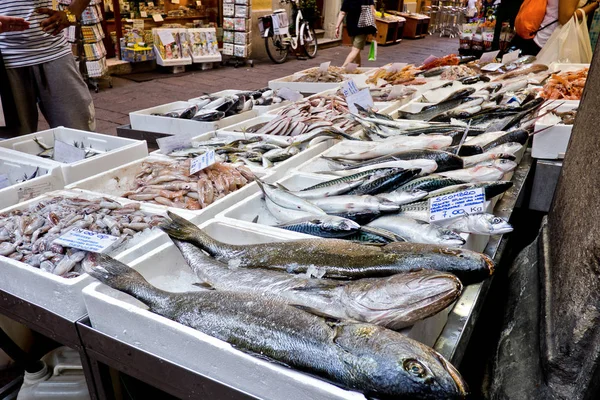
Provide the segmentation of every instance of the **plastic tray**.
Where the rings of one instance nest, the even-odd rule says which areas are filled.
[[[0,209],[12,206],[16,204],[39,196],[50,191],[64,188],[64,179],[63,174],[60,168],[56,163],[52,163],[34,156],[6,149],[0,148],[0,174],[7,177],[11,185],[0,189]],[[37,176],[29,180],[18,183],[17,180],[21,180],[25,175],[30,176],[37,170],[38,168]]]
[[[275,110],[282,107],[290,104],[290,101],[284,101],[279,103],[274,103],[267,106],[253,105],[253,110],[255,110],[258,116],[262,115],[272,110]],[[248,91],[237,90],[233,90],[225,90],[217,92],[211,94],[211,96],[216,96],[220,97],[227,96],[241,92],[246,92]],[[190,102],[194,102],[198,100],[198,97],[187,100]]]
[[[68,279],[48,273],[19,261],[13,260],[7,257],[0,257],[0,267],[2,271],[2,279],[0,279],[0,289],[22,298],[72,321],[82,317],[86,311],[81,293],[82,289],[90,283],[90,278],[86,273],[74,279]],[[168,241],[167,235],[156,229],[153,233],[141,239],[134,239],[113,253],[114,257],[124,262],[128,262],[138,258],[152,249]],[[38,198],[4,209],[1,213],[24,209],[36,204],[44,198],[60,195],[78,198],[101,197],[99,194],[81,191],[55,191]],[[164,214],[164,210],[145,204],[141,209],[154,214]],[[180,211],[176,212],[187,219],[193,220],[194,215]],[[125,200],[123,204],[131,203],[131,201]]]
[[[69,184],[96,174],[106,170],[147,156],[148,152],[146,142],[97,133],[71,129],[63,127],[56,128],[6,140],[0,142],[1,147],[29,154],[39,160],[62,168],[65,184]],[[85,147],[89,147],[104,152],[89,158],[68,164],[36,156],[43,150],[35,143],[34,138],[49,147],[53,147],[55,139],[71,144],[75,142],[83,143]]]
[[[155,154],[140,160],[135,161],[80,181],[70,185],[66,188],[75,188],[87,190],[113,196],[118,199],[122,199],[121,195],[132,188],[136,176],[141,170],[142,163],[145,161],[157,160],[162,161],[171,159],[163,155]],[[236,203],[240,200],[259,190],[257,184],[253,182],[218,200],[201,210],[194,211],[188,210],[183,210],[197,216],[201,216],[202,221],[208,220],[221,211]],[[182,209],[158,205],[152,205],[164,209],[169,209],[173,211]],[[267,179],[271,173],[267,173],[262,179]]]
[[[164,117],[152,115],[154,113],[166,113],[173,110],[188,108],[194,104],[182,101],[178,101],[147,109],[133,112],[129,114],[132,129],[167,134],[174,134],[183,133],[196,135],[219,129],[254,117],[258,114],[256,110],[251,110],[225,118],[219,121],[209,122],[202,122],[183,119]]]
[[[533,135],[532,148],[532,157],[542,159],[562,159],[566,153],[570,139],[573,125],[557,124],[552,127],[541,122],[536,122],[535,127],[535,132],[545,129],[544,131]],[[556,100],[545,108],[551,108],[556,107],[556,104],[561,104],[556,111],[569,111],[579,107],[579,101],[574,101],[564,102],[560,100]],[[543,113],[544,109],[539,112]]]

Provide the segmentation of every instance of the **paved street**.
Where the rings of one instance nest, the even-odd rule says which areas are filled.
[[[175,101],[185,100],[208,93],[229,89],[240,89],[247,90],[265,87],[270,80],[290,75],[298,71],[316,66],[323,62],[329,61],[338,66],[342,64],[350,48],[341,46],[318,51],[318,55],[315,59],[303,61],[290,57],[286,63],[279,65],[274,64],[268,59],[254,60],[254,68],[242,67],[236,69],[231,66],[220,66],[211,70],[186,73],[182,76],[165,74],[153,80],[140,83],[117,77],[113,78],[113,89],[103,85],[98,95],[92,92],[96,109],[97,131],[102,133],[115,134],[118,126],[129,124],[129,112],[147,108]],[[419,64],[430,55],[441,56],[457,51],[458,40],[433,36],[418,40],[405,40],[397,45],[378,48],[378,57],[376,62],[363,61],[363,67],[379,66],[392,62],[405,62]],[[39,129],[47,129],[47,125],[42,120]],[[367,60],[368,50],[364,49],[363,60]]]

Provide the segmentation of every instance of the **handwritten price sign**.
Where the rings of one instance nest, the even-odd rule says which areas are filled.
[[[215,158],[215,150],[210,150],[205,153],[193,159],[190,164],[190,175],[194,174],[202,170],[215,163],[216,159]]]
[[[71,247],[83,250],[97,253],[101,253],[114,244],[118,239],[118,237],[94,232],[79,228],[73,228],[73,229],[61,236],[53,242],[62,246]]]
[[[480,188],[440,196],[429,199],[429,222],[433,223],[439,221],[455,218],[467,214],[477,214],[485,212],[485,197],[484,190]]]

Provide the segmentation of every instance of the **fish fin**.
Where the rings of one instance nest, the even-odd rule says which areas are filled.
[[[167,211],[167,215],[171,218],[171,221],[160,224],[159,228],[169,235],[171,237],[181,240],[188,240],[192,239],[195,234],[202,231],[197,226],[183,218],[174,213],[170,211]]]
[[[320,310],[307,306],[295,304],[290,304],[290,306],[294,307],[306,312],[323,318],[332,323],[337,323],[341,322],[341,318],[333,316],[326,313]]]
[[[275,184],[278,188],[287,192],[290,192],[290,190],[288,189],[283,185],[279,183],[275,183]]]
[[[191,284],[194,286],[200,287],[204,289],[212,290],[216,290],[210,283],[206,282],[198,282]]]
[[[259,215],[258,215],[251,221],[254,223],[258,223],[259,217]]]

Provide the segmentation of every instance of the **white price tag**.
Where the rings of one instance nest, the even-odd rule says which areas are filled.
[[[144,30],[144,20],[140,19],[134,19],[133,22],[133,29],[142,30]],[[142,18],[143,17],[147,16],[146,12],[142,11],[141,14]]]
[[[366,109],[371,108],[375,105],[368,87],[357,92],[346,97],[347,102],[349,110],[353,113],[358,113],[357,104],[362,107]]]
[[[439,57],[433,56],[435,55],[431,55],[425,59],[422,65],[425,65],[430,63],[438,58]]]
[[[52,242],[60,245],[97,253],[101,253],[114,244],[118,239],[118,237],[110,235],[98,233],[79,228],[73,228],[68,232]]]
[[[173,35],[171,31],[167,30],[157,30],[157,33],[163,45],[167,45],[175,42],[174,36]],[[153,17],[157,15],[156,13]]]
[[[481,57],[480,58],[480,62],[493,62],[496,58],[499,53],[499,50],[495,51],[494,51],[483,53]]]
[[[18,190],[17,195],[19,202],[20,202],[32,199],[53,190],[54,189],[51,183],[48,182],[32,184],[30,182],[32,181],[28,181],[24,183],[25,187],[20,187]]]
[[[515,50],[502,56],[502,63],[504,64],[508,64],[518,59],[519,55],[519,51],[517,50]]]
[[[6,175],[0,174],[0,189],[7,188],[5,187],[11,186],[11,182],[10,181]]]
[[[191,160],[190,167],[190,176],[202,170],[215,163],[215,150],[210,150],[205,153]]]
[[[294,102],[301,100],[303,97],[299,92],[291,90],[291,89],[285,87],[281,87],[277,92],[277,96],[281,97],[282,99]]]
[[[148,15],[146,11],[140,11],[140,16],[143,18],[147,18],[148,16]]]
[[[358,67],[358,64],[353,63],[349,63],[345,68],[345,71],[349,73],[352,73],[356,71]]]
[[[154,2],[149,2],[147,3],[148,7],[154,7]]]
[[[164,20],[161,15],[162,14],[153,14],[152,17],[155,22],[163,22]]]
[[[321,63],[319,67],[319,71],[322,72],[327,72],[329,67],[331,63],[331,61],[329,61],[327,62]]]
[[[389,72],[396,72],[401,71],[405,66],[406,68],[407,63],[393,63],[388,69]]]
[[[196,1],[196,5],[197,7],[201,7],[202,5],[202,1]]]
[[[188,148],[192,147],[191,135],[187,133],[178,133],[180,134],[173,135],[158,139],[156,141],[162,154],[168,155],[175,150],[181,149]]]
[[[493,72],[496,71],[504,65],[505,64],[499,63],[490,63],[481,68],[482,72],[483,71]]]
[[[386,86],[391,82],[388,82],[385,80],[381,78],[378,78],[376,84],[377,87],[382,87]]]
[[[77,147],[71,145],[59,140],[55,140],[54,147],[54,151],[53,160],[64,163],[71,163],[79,161],[85,159],[85,149],[81,149]]]
[[[342,82],[341,87],[342,93],[347,97],[358,92],[359,92],[359,90],[354,80],[351,79],[346,81]]]
[[[174,4],[180,4],[180,1],[178,0],[171,0],[171,3]]]
[[[433,223],[439,221],[455,218],[467,214],[477,214],[485,212],[485,198],[484,189],[478,188],[440,196],[429,199],[429,222]]]

